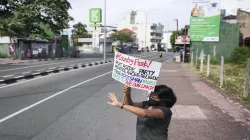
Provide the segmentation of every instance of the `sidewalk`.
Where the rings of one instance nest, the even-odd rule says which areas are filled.
[[[177,97],[177,101],[176,105],[172,109],[173,113],[173,117],[170,125],[169,132],[169,139],[172,140],[250,140],[250,111],[244,108],[240,104],[234,103],[228,99],[223,96],[205,83],[201,81],[198,77],[193,74],[191,70],[187,64],[176,63],[171,61],[167,61],[162,67],[161,73],[158,80],[158,84],[165,84],[173,89]]]
[[[22,60],[18,59],[14,60],[9,58],[0,58],[0,64],[10,64],[23,63],[27,63],[31,61],[32,60]]]

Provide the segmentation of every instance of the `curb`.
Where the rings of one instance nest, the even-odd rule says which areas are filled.
[[[36,62],[45,61],[58,60],[71,59],[73,58],[67,57],[63,57],[61,58],[48,58],[35,60],[31,60],[26,62],[20,62],[14,63],[10,62],[8,63],[4,63],[0,64],[0,65],[9,64],[18,64],[29,63]]]
[[[42,76],[47,75],[51,73],[57,73],[63,71],[68,71],[72,69],[76,69],[88,67],[104,64],[111,63],[115,60],[109,59],[111,60],[101,61],[96,61],[88,63],[83,63],[77,64],[66,66],[54,67],[47,69],[43,69],[35,71],[25,72],[20,74],[12,75],[11,75],[7,77],[0,77],[0,83],[4,83],[15,82],[18,80],[24,79],[28,79],[33,78],[37,76]]]
[[[73,59],[75,58],[67,57],[62,57],[60,58],[49,58],[34,60],[32,60],[25,62],[9,63],[4,63],[0,64],[0,65],[9,64],[19,64],[28,63],[37,62],[44,61],[59,60],[69,59]],[[152,54],[148,53],[150,54],[135,55],[134,57],[142,57],[154,55]]]
[[[77,69],[82,68],[89,67],[97,65],[105,64],[109,63],[113,63],[115,61],[112,59],[108,59],[110,60],[102,61],[96,61],[88,63],[83,63],[77,64],[66,66],[54,67],[47,69],[43,69],[35,71],[25,72],[20,74],[12,75],[11,75],[7,77],[0,77],[0,83],[16,82],[17,80],[24,79],[35,78],[33,77],[47,75],[51,73],[57,73],[63,71],[68,71],[72,69]],[[137,55],[133,57],[137,57],[141,58],[147,56],[151,56],[154,54],[145,54],[141,55]],[[43,61],[46,61],[60,59],[65,59],[63,58],[55,58],[53,59],[47,59]],[[30,61],[33,62],[35,61]]]

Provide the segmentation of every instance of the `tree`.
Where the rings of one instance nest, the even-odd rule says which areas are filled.
[[[126,43],[134,41],[133,40],[132,36],[130,35],[132,34],[121,32],[122,31],[117,31],[113,33],[111,33],[109,38],[116,42],[117,40],[121,45],[122,47],[124,42],[125,43]]]
[[[73,25],[73,30],[72,31],[73,35],[77,38],[91,38],[92,36],[93,35],[89,34],[87,30],[86,31],[87,25],[86,24],[82,24],[81,22],[78,23]]]
[[[74,19],[68,14],[68,11],[71,7],[70,3],[66,0],[53,1],[49,0],[1,0],[0,5],[0,34],[1,36],[5,35],[9,36],[26,37],[39,35],[40,36],[47,36],[45,29],[41,27],[41,24],[46,25],[54,34],[59,34],[61,30],[69,27],[68,22]]]
[[[170,37],[170,42],[173,49],[175,46],[175,42],[177,31],[173,31],[171,36]]]
[[[78,22],[78,23],[73,25],[72,35],[71,37],[74,43],[78,42],[78,38],[92,38],[92,34],[89,34],[87,30],[86,31],[87,25],[85,24],[80,23],[82,22]]]

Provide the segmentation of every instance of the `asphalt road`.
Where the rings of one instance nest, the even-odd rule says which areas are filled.
[[[103,59],[99,58],[77,58],[79,59],[74,59],[56,60],[49,61],[35,62],[29,63],[13,64],[9,64],[0,66],[0,77],[24,73],[25,72],[34,71],[42,69],[47,69],[52,67],[56,67],[65,66],[76,64],[90,62],[101,60]]]
[[[108,140],[123,140],[134,139],[135,135],[135,116],[107,105],[107,93],[112,91],[117,93],[117,94],[121,99],[122,84],[119,83],[112,79],[111,74],[113,63],[106,64],[100,65],[53,74],[25,81],[20,82],[14,85],[9,85],[6,87],[0,87],[0,140],[27,140],[31,139],[36,140],[56,140],[72,140],[70,139],[79,140]],[[134,90],[134,99],[146,99],[147,93],[139,90]],[[172,55],[167,55],[160,59],[155,56],[151,56],[145,59],[151,59],[162,62],[172,57]]]
[[[67,66],[82,63],[92,62],[95,61],[100,61],[104,59],[93,54],[94,58],[90,58],[90,56],[89,56],[86,58],[78,58],[68,59],[58,60],[44,61],[40,61],[28,63],[12,64],[1,64],[0,67],[0,77],[8,77],[14,75],[35,71],[43,69],[48,69],[54,67]],[[107,59],[112,59],[113,57],[113,55],[107,55]],[[131,54],[134,55],[139,55],[137,54]],[[143,52],[141,55],[144,54]]]

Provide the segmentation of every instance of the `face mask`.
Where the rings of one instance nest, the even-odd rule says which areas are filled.
[[[159,101],[157,101],[154,99],[150,97],[149,96],[149,100],[147,102],[148,106],[158,106],[159,105]]]

